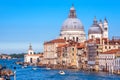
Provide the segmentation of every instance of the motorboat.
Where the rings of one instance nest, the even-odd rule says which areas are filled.
[[[27,67],[27,65],[24,65],[24,67]]]
[[[52,68],[47,67],[46,70],[50,70]]]
[[[65,75],[65,72],[61,70],[60,72],[59,70],[59,74],[64,75]]]
[[[27,68],[27,65],[23,65],[22,68]]]
[[[23,65],[22,68],[25,68]]]
[[[34,67],[34,68],[31,69],[36,70],[38,69]]]

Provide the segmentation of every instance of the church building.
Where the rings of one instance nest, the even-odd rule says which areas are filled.
[[[77,18],[76,11],[73,5],[72,6],[70,9],[70,11],[68,17],[64,22],[62,25],[61,31],[60,34],[60,39],[71,40],[75,41],[76,42],[84,42],[86,39],[86,37],[83,24],[82,23],[80,20],[80,19]]]
[[[96,17],[95,17],[93,21],[93,23],[88,32],[88,39],[99,38],[99,39],[103,38],[107,38],[108,40],[108,23],[106,18],[104,19],[104,23],[102,23],[101,19],[99,23],[98,24]]]

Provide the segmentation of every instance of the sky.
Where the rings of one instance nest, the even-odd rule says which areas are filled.
[[[98,21],[101,19],[103,21],[105,17],[107,18],[109,27],[109,38],[112,38],[112,36],[120,36],[120,11],[119,6],[120,8],[120,0],[0,0],[0,53],[5,53],[9,54],[14,53],[20,53],[27,52],[30,43],[31,43],[35,52],[42,52],[43,50],[43,44],[46,40],[47,41],[57,38],[59,35],[61,27],[63,23],[68,17],[70,7],[71,7],[73,3],[76,10],[77,16],[81,21],[84,26],[85,31],[86,33],[86,37],[88,34],[88,30],[92,24],[93,22],[94,17],[95,15]]]

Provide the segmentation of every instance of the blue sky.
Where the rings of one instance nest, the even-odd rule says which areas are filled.
[[[33,46],[33,48],[36,52],[40,52],[43,51],[43,42],[46,41],[48,41],[57,38],[59,35],[62,24],[64,21],[68,16],[69,10],[73,3],[76,10],[77,16],[80,19],[84,26],[86,34],[87,36],[88,30],[92,24],[94,16],[96,16],[98,20],[100,19],[104,20],[105,16],[107,18],[109,26],[109,35],[110,39],[112,36],[119,36],[120,34],[120,21],[119,23],[120,15],[120,11],[119,9],[120,5],[120,1],[118,0],[0,0],[0,53],[16,53],[27,52],[27,50],[30,42]]]

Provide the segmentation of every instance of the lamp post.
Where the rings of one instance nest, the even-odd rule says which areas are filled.
[[[16,67],[14,67],[14,80],[16,80]]]

